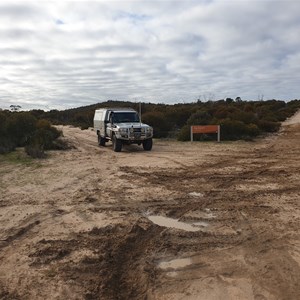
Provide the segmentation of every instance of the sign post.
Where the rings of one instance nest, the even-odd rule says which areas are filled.
[[[193,134],[198,133],[217,133],[217,141],[220,142],[220,125],[192,125],[191,128],[191,133],[190,131],[191,137],[191,142],[193,142]]]

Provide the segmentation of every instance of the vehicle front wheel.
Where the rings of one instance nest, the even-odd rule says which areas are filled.
[[[122,141],[118,139],[117,139],[115,135],[113,135],[112,140],[113,146],[113,150],[116,152],[120,152],[122,148]]]
[[[153,142],[152,143],[152,139],[148,139],[144,141],[143,142],[143,149],[146,151],[151,151]]]

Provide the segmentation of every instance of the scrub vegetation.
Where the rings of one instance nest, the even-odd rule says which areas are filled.
[[[238,96],[235,100],[230,98],[224,100],[178,104],[171,105],[163,104],[141,103],[142,115],[142,121],[154,127],[154,137],[159,138],[177,138],[178,140],[185,141],[190,139],[190,125],[221,125],[221,140],[227,140],[250,139],[262,134],[278,131],[281,122],[290,117],[300,108],[300,100],[294,100],[287,102],[278,100],[256,101],[242,101]],[[38,111],[32,111],[36,116],[47,119],[54,124],[71,125],[77,126],[83,129],[93,126],[93,118],[95,109],[105,107],[130,107],[139,110],[139,103],[128,102],[124,101],[108,101],[101,103],[62,111],[52,110],[48,112]],[[215,137],[210,135],[195,135],[194,140],[204,140],[215,139]]]
[[[221,140],[250,140],[258,136],[279,131],[281,122],[292,116],[300,107],[300,100],[294,100],[287,102],[278,100],[256,101],[243,101],[238,96],[235,100],[230,98],[224,100],[201,102],[200,100],[194,103],[181,103],[172,105],[145,103],[141,103],[142,121],[154,127],[154,138],[176,138],[181,141],[186,141],[190,139],[190,125],[221,125]],[[87,106],[60,111],[56,110],[47,111],[39,110],[33,110],[28,112],[0,111],[0,154],[7,153],[18,147],[25,147],[26,152],[31,156],[40,158],[45,156],[44,150],[66,148],[58,138],[62,133],[50,124],[60,125],[71,125],[85,129],[93,126],[93,118],[95,109],[105,107],[131,107],[138,111],[140,104],[126,101],[110,101]],[[194,136],[194,140],[215,140],[214,134],[199,134]]]
[[[37,119],[32,112],[20,112],[0,111],[0,154],[4,154],[13,151],[17,147],[24,147],[27,154],[35,158],[41,158],[45,157],[45,150],[60,148],[57,142],[58,137],[61,135],[61,132],[51,125],[49,121],[44,119]]]

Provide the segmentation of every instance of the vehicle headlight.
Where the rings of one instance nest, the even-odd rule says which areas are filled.
[[[127,134],[127,128],[120,128],[119,131],[121,134]]]
[[[153,129],[151,128],[153,127],[147,127],[146,130],[147,133],[151,133]]]

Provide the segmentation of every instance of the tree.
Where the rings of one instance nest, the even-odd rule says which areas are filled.
[[[226,98],[226,100],[225,100],[227,104],[233,103],[235,101],[231,98]]]
[[[8,121],[7,130],[8,134],[11,138],[16,144],[16,146],[24,146],[28,141],[33,134],[36,129],[36,125],[37,119],[29,112],[21,112],[17,113],[13,113],[9,120]]]
[[[187,122],[188,125],[205,125],[209,124],[212,118],[210,114],[207,111],[199,110],[198,111],[191,115]]]
[[[10,105],[10,110],[13,111],[19,111],[21,108],[21,106],[19,105]]]
[[[168,134],[171,128],[171,125],[166,120],[163,113],[159,112],[149,112],[142,115],[142,121],[152,126],[153,127],[154,135],[155,137],[159,138],[163,137],[167,137]]]

